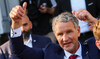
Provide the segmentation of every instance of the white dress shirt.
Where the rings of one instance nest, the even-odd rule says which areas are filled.
[[[29,39],[29,40],[24,42],[24,46],[25,45],[31,48],[33,47],[32,44],[32,36],[30,34]]]
[[[75,55],[77,55],[79,56],[75,59],[82,59],[82,48],[80,43],[79,49],[76,51]],[[74,54],[72,54],[64,50],[65,55],[64,58],[65,59],[69,59],[70,56]]]
[[[22,32],[21,30],[21,26],[20,28],[12,30],[11,28],[11,36],[12,38],[16,37],[21,36]],[[30,34],[29,39],[29,40],[24,42],[24,46],[25,45],[31,48],[33,47],[32,44],[32,36]]]
[[[86,9],[86,5],[85,0],[70,0],[71,4],[71,5],[72,10],[76,10],[75,11],[82,9]],[[79,20],[80,32],[83,33],[90,31],[89,28],[89,27],[88,23],[83,21]]]

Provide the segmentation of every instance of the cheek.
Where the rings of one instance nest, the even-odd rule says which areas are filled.
[[[63,48],[63,44],[62,40],[59,39],[58,41],[59,45]]]
[[[75,39],[74,38],[76,35],[76,33],[71,33],[67,36],[71,39]]]
[[[63,39],[61,37],[57,37],[57,40],[60,46],[64,45],[63,44]]]

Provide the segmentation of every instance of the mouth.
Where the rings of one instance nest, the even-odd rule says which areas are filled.
[[[65,46],[63,47],[68,47],[73,43],[70,42],[62,44]]]

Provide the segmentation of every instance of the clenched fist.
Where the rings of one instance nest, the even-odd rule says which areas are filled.
[[[84,9],[81,9],[77,11],[72,11],[72,12],[78,19],[83,21],[88,22],[89,26],[89,28],[92,32],[94,25],[95,25],[97,20],[95,20],[97,19],[93,17],[88,11]]]

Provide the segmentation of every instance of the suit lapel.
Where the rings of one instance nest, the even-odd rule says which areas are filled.
[[[65,55],[64,51],[60,46],[60,45],[55,46],[57,47],[55,50],[56,54],[55,54],[57,59],[64,59],[64,55]]]
[[[89,59],[88,52],[88,47],[86,45],[82,45],[82,58],[85,59]]]
[[[32,45],[33,47],[37,47],[37,41],[35,37],[33,36],[35,35],[31,35],[32,37]]]
[[[64,59],[64,54],[65,56],[64,51],[63,49],[62,49],[58,51],[57,54],[57,59]]]
[[[48,49],[47,47],[45,51],[45,57],[44,55],[45,58],[43,59],[64,59],[64,54],[65,56],[64,51],[58,44],[52,44],[52,43],[48,45]]]
[[[32,46],[38,48],[42,48],[42,46],[39,39],[36,35],[31,35],[32,37]]]

